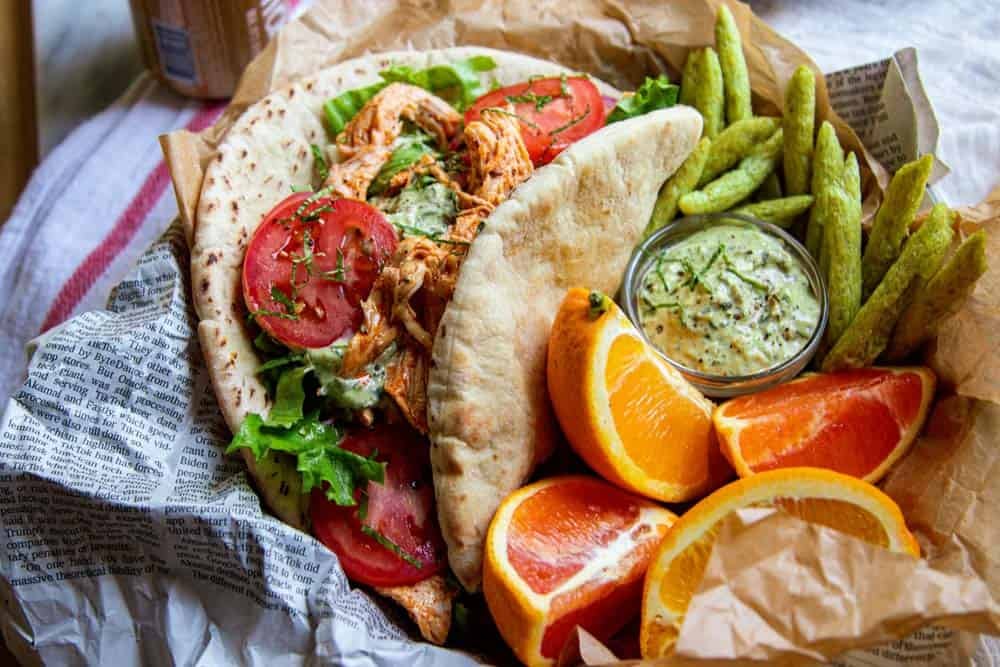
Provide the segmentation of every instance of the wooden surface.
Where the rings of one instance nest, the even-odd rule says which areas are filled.
[[[31,3],[27,0],[1,0],[0,5],[0,189],[0,225],[5,221],[38,160],[38,151],[34,76],[33,31],[31,16]]]
[[[35,111],[34,61],[33,52],[33,28],[31,18],[31,6],[29,0],[0,0],[0,226],[5,221],[38,160],[37,129]],[[18,665],[0,638],[0,665]]]

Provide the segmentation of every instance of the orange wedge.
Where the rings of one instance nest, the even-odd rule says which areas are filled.
[[[578,625],[604,641],[639,613],[643,576],[652,554],[676,516],[649,501],[623,491],[593,477],[567,476],[540,481],[518,490],[501,504],[490,525],[485,549],[483,590],[489,609],[503,638],[522,662],[529,665],[553,665],[574,627]]]
[[[576,287],[568,292],[557,314],[550,334],[547,363],[547,377],[550,399],[563,430],[574,450],[604,478],[628,490],[662,501],[679,502],[700,496],[721,484],[731,473],[721,454],[712,427],[711,416],[714,405],[680,375],[645,340],[619,308],[606,296]]]
[[[907,528],[899,507],[879,489],[854,477],[822,469],[802,467],[765,472],[726,485],[702,500],[675,522],[656,552],[645,579],[640,634],[641,653],[645,659],[663,657],[672,654],[688,606],[703,576],[716,536],[720,520],[736,509],[747,507],[777,507],[803,520],[825,526],[897,552],[919,556],[917,542]]]
[[[723,453],[741,477],[778,468],[800,466],[821,467],[851,475],[873,483],[877,482],[910,447],[925,421],[934,394],[935,376],[927,367],[905,368],[864,368],[829,374],[809,375],[766,391],[734,399],[718,407],[713,418]]]

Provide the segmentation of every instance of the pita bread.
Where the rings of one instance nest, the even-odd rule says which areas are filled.
[[[609,126],[573,145],[526,182],[489,217],[464,262],[453,298],[440,324],[434,345],[428,392],[432,466],[440,523],[447,543],[451,568],[467,590],[479,588],[485,532],[499,503],[526,480],[536,461],[553,447],[558,430],[548,402],[545,377],[546,348],[551,323],[568,288],[583,286],[613,294],[618,288],[622,272],[651,215],[659,188],[694,148],[702,129],[701,115],[687,107],[673,107]]]
[[[372,55],[344,62],[297,81],[273,93],[248,108],[227,133],[206,172],[196,214],[191,264],[194,307],[199,317],[199,339],[220,409],[230,429],[235,433],[248,413],[266,414],[271,406],[266,390],[255,374],[260,363],[247,325],[241,287],[241,268],[247,242],[265,214],[291,192],[291,186],[304,187],[310,184],[314,161],[309,144],[324,144],[328,141],[322,120],[322,104],[343,91],[379,82],[378,72],[395,63],[419,68],[458,61],[476,55],[490,55],[499,67],[482,75],[485,84],[495,79],[504,85],[522,81],[533,75],[555,75],[572,72],[553,63],[513,53],[478,47],[459,47],[421,52],[403,51]],[[242,450],[249,473],[266,505],[282,520],[301,529],[308,524],[300,478],[290,457],[276,453],[257,463],[248,450]],[[619,91],[595,80],[602,93],[617,96]]]

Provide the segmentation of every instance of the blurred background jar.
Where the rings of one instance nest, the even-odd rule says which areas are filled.
[[[211,99],[230,97],[246,64],[261,51],[278,29],[304,8],[303,0],[130,0],[133,22],[143,58],[148,68],[174,90],[186,96]]]

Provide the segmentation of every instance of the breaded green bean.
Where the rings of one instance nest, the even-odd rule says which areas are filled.
[[[727,210],[747,197],[757,189],[768,175],[776,169],[780,161],[783,142],[782,130],[778,129],[768,140],[758,146],[746,157],[741,161],[738,167],[706,185],[703,189],[685,194],[680,198],[679,206],[686,215],[720,212]]]
[[[689,52],[683,71],[680,95],[680,103],[695,107],[703,117],[703,136],[713,139],[721,132],[725,125],[724,116],[724,87],[722,73],[717,53],[710,47]]]
[[[965,239],[952,256],[931,279],[924,290],[903,313],[895,328],[887,352],[887,358],[892,361],[898,361],[910,355],[922,344],[936,335],[942,322],[957,312],[972,292],[978,280],[987,270],[986,247],[986,234],[981,230]]]
[[[824,276],[828,293],[829,317],[826,335],[827,345],[833,346],[854,319],[861,305],[861,251],[862,241],[861,206],[853,202],[853,193],[848,191],[849,182],[858,171],[858,164],[855,155],[850,153],[845,170],[844,187],[838,186],[826,190],[822,196],[830,197],[828,204],[828,216],[823,227],[824,238],[821,257],[825,259]]]
[[[786,190],[789,195],[803,194],[809,192],[812,160],[815,111],[815,79],[812,70],[803,64],[796,69],[786,88],[783,122],[784,136],[783,169]]]
[[[860,222],[862,214],[862,203],[860,189],[860,171],[856,156],[852,153],[849,153],[839,185],[847,195],[850,204],[849,215],[852,220],[856,220],[860,231]],[[829,276],[830,256],[825,247],[821,244],[819,260],[822,275],[825,279]],[[820,204],[821,214],[819,218],[821,222],[821,230],[825,225],[827,220],[836,214],[826,209],[828,200]],[[860,262],[861,244],[862,239],[858,238],[858,262]],[[862,274],[858,273],[859,282]]]
[[[680,197],[693,190],[696,186],[705,163],[711,146],[711,139],[703,137],[692,152],[674,174],[665,182],[660,191],[650,220],[644,233],[648,235],[672,221],[676,215]]]
[[[846,330],[823,360],[821,368],[825,372],[871,365],[886,348],[898,319],[919,292],[928,272],[933,273],[940,264],[940,259],[947,250],[953,234],[952,214],[944,204],[938,204],[918,231],[913,234],[872,295],[862,306]]]
[[[789,226],[794,222],[795,218],[805,212],[812,205],[814,198],[810,195],[800,195],[791,197],[780,198],[763,201],[733,209],[733,212],[749,215],[784,228]]]
[[[933,155],[927,154],[917,160],[903,165],[893,177],[873,223],[863,257],[863,294],[865,299],[872,293],[898,255],[924,195],[925,187],[933,165]]]
[[[840,179],[844,168],[844,156],[833,126],[824,120],[819,130],[814,151],[811,182],[811,192],[817,199],[810,210],[806,233],[806,248],[814,258],[819,259],[823,236],[822,225],[826,217],[825,204],[819,196],[822,190],[831,186]]]
[[[699,187],[713,180],[726,170],[747,156],[758,145],[773,135],[782,126],[779,118],[760,117],[740,121],[727,127],[714,138],[711,150],[699,183]]]
[[[741,37],[732,14],[727,6],[723,5],[718,8],[715,27],[715,37],[725,88],[726,122],[730,124],[734,122],[752,117],[751,90],[747,65],[743,53]]]
[[[754,194],[754,199],[758,202],[762,202],[776,199],[780,199],[784,196],[780,179],[777,172],[772,172],[765,180]]]

